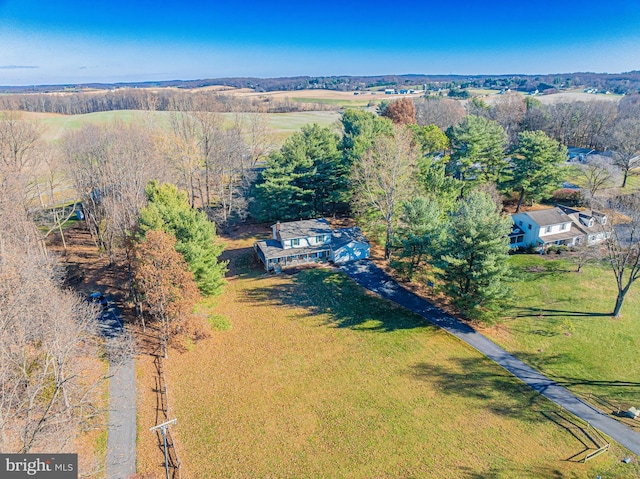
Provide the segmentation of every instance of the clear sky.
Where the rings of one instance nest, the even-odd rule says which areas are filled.
[[[534,1],[431,1],[273,0],[209,0],[0,0],[0,85],[15,85],[191,79],[232,76],[365,75],[419,73],[430,74],[528,74],[582,71],[613,72],[640,70],[640,0],[560,0],[552,2]]]

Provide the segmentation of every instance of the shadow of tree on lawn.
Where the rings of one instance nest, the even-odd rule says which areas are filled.
[[[580,461],[588,451],[593,451],[604,445],[604,440],[599,433],[577,418],[547,401],[544,397],[516,379],[506,371],[499,369],[488,359],[466,358],[453,358],[447,366],[419,363],[410,368],[409,374],[416,379],[435,383],[444,394],[460,396],[470,401],[477,401],[487,410],[496,415],[531,423],[540,423],[551,421],[564,430],[574,438],[579,451],[564,460],[574,462]],[[493,474],[480,475],[470,471],[467,477],[503,477],[497,469]],[[543,475],[541,477],[561,477],[563,476]]]
[[[568,316],[573,317],[604,317],[611,316],[611,312],[586,312],[563,310],[550,309],[527,307],[528,308],[521,307],[523,308],[514,308],[512,312],[513,316],[517,318],[528,317],[553,317],[557,316],[564,317]]]
[[[312,315],[324,315],[327,319],[325,323],[336,327],[360,330],[384,332],[403,329],[424,328],[437,329],[431,323],[406,309],[369,293],[357,284],[344,273],[325,268],[312,268],[303,270],[289,277],[290,282],[251,289],[245,292],[247,301],[305,308]]]

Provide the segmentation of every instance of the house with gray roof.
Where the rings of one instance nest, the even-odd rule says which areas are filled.
[[[510,236],[510,246],[514,248],[532,245],[544,249],[554,245],[574,246],[585,243],[590,245],[602,242],[610,236],[603,226],[607,223],[607,215],[591,210],[579,210],[562,206],[557,206],[553,208],[512,214],[512,219],[514,224]]]
[[[279,272],[283,268],[306,264],[325,262],[343,263],[369,257],[369,243],[357,227],[333,230],[325,218],[321,218],[281,223],[272,224],[272,238],[267,240],[255,242],[254,248],[266,270]]]
[[[599,243],[608,238],[609,234],[602,226],[607,224],[607,215],[591,210],[582,211],[564,206],[558,206],[542,210],[530,211],[510,215],[513,222],[512,232],[508,235],[511,248],[525,247],[533,245],[541,249],[545,249],[553,245],[575,246],[584,242],[589,245]]]

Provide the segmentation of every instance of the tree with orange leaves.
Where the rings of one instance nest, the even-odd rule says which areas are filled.
[[[155,321],[159,322],[165,358],[167,354],[167,343],[172,340],[180,342],[186,338],[199,339],[209,335],[202,318],[193,315],[193,308],[200,297],[193,275],[181,254],[175,250],[176,238],[172,235],[158,230],[148,230],[143,241],[136,245],[134,253],[134,279],[137,293]]]
[[[416,110],[413,101],[409,98],[403,98],[388,104],[382,115],[392,120],[392,123],[402,125],[417,124],[416,117]]]

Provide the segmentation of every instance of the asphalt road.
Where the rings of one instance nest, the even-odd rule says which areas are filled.
[[[640,434],[589,405],[569,391],[519,360],[467,325],[402,287],[368,259],[340,266],[344,271],[361,286],[418,314],[430,322],[440,327],[468,344],[495,362],[536,391],[604,433],[634,453],[640,456]]]
[[[126,479],[136,473],[136,387],[133,355],[110,359],[109,407],[109,417],[106,459],[106,479]],[[92,298],[95,302],[99,302],[102,307],[102,312],[99,318],[99,331],[107,341],[118,341],[125,332],[123,320],[117,307],[108,297],[97,296]]]

